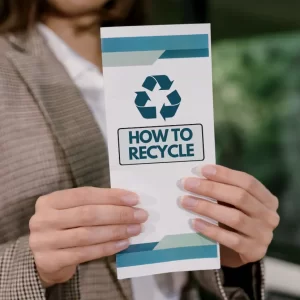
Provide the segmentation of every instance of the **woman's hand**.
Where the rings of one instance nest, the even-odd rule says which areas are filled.
[[[138,235],[141,231],[141,224],[147,220],[148,214],[143,210],[134,208],[138,203],[138,196],[127,191],[115,189],[83,188],[74,189],[56,192],[38,199],[35,214],[30,221],[30,246],[34,256],[37,269],[44,286],[46,288],[56,284],[65,282],[72,278],[76,270],[76,266],[85,262],[116,254],[129,246],[128,238]]]
[[[278,199],[257,180],[251,176],[242,172],[235,171],[221,166],[205,166],[200,172],[207,179],[193,178],[186,178],[182,180],[182,184],[185,190],[201,196],[209,197],[218,201],[218,204],[212,203],[206,200],[202,200],[196,197],[186,196],[182,197],[182,206],[188,210],[215,220],[220,223],[220,227],[211,224],[199,219],[194,220],[193,225],[195,230],[211,239],[220,243],[221,247],[221,261],[223,266],[234,267],[238,267],[251,262],[256,262],[264,257],[273,237],[273,230],[278,226],[280,218],[277,213],[278,205]]]

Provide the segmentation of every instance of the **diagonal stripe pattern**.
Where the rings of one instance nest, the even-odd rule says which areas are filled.
[[[189,234],[171,235],[163,238],[160,242],[141,244],[132,245],[127,249],[118,254],[117,259],[117,266],[118,268],[142,265],[165,262],[189,259],[218,258],[218,253],[217,244],[202,235],[195,233]]]
[[[131,37],[113,38],[102,38],[103,65],[105,67],[139,66],[152,65],[159,59],[176,59],[209,57],[209,38],[207,34],[196,34],[192,35],[184,35],[162,36]]]

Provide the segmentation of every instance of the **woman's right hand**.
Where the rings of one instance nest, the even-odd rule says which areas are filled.
[[[36,204],[36,211],[30,222],[30,247],[33,253],[38,273],[43,284],[47,288],[56,284],[65,282],[72,278],[75,273],[77,265],[90,261],[113,255],[129,247],[129,238],[140,234],[142,225],[148,218],[148,214],[143,210],[134,208],[138,203],[138,195],[127,191],[116,189],[104,189],[88,187],[74,189],[59,191],[39,198]]]

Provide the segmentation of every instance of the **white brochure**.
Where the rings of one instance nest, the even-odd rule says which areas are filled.
[[[122,279],[164,273],[195,270],[216,269],[220,268],[219,245],[195,232],[191,226],[191,222],[196,216],[180,207],[178,198],[186,193],[178,187],[178,181],[183,177],[194,176],[192,169],[205,164],[215,164],[215,151],[213,105],[211,47],[210,28],[209,24],[177,25],[105,28],[101,29],[103,59],[107,128],[111,186],[117,188],[122,188],[136,192],[140,195],[140,207],[149,212],[149,219],[144,227],[143,233],[131,239],[131,247],[117,255],[118,278]]]

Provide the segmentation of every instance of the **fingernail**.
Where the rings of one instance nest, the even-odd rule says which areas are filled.
[[[178,180],[176,184],[178,188],[182,190],[183,192],[184,190],[184,185],[183,187],[184,183],[184,179],[180,179],[182,180]]]
[[[213,176],[216,175],[217,172],[216,167],[215,167],[211,165],[207,165],[209,166],[204,166],[201,170],[202,175],[205,177]]]
[[[139,225],[131,225],[127,227],[127,232],[129,236],[133,236],[138,235],[141,231],[141,226]]]
[[[148,218],[148,213],[143,210],[139,210],[141,209],[137,210],[134,213],[134,217],[136,221],[141,222],[145,222]]]
[[[199,201],[195,199],[190,197],[183,197],[181,200],[182,205],[189,208],[193,208],[197,206],[198,202]]]
[[[129,194],[127,195],[126,195],[122,197],[122,202],[123,200],[124,204],[131,206],[134,206],[138,204],[139,203],[139,199],[138,195],[134,194]]]
[[[201,175],[202,175],[201,168],[200,166],[196,166],[198,167],[195,167],[192,169],[192,173],[198,176]]]
[[[181,183],[184,188],[188,190],[196,188],[200,185],[200,180],[197,178],[185,178],[181,180]]]
[[[128,248],[129,246],[129,241],[127,240],[123,241],[120,241],[116,243],[116,247],[118,250],[122,250]]]
[[[193,226],[196,231],[200,231],[200,232],[204,231],[207,227],[207,225],[201,220],[194,220],[193,222]]]

